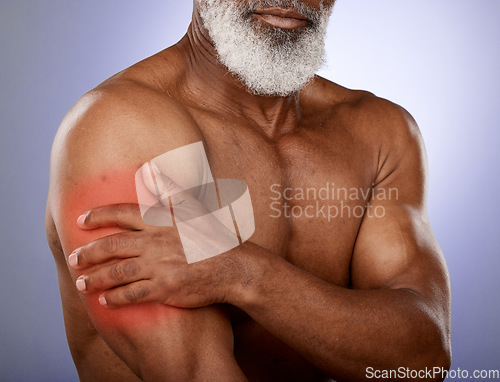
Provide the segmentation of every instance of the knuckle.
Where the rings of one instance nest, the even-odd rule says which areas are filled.
[[[136,235],[128,233],[123,233],[122,236],[123,239],[122,243],[123,247],[126,247],[133,251],[135,251],[144,247],[139,243],[139,239]]]
[[[172,245],[175,236],[173,236],[172,231],[167,229],[161,229],[163,230],[158,230],[152,233],[149,237],[151,244],[152,247],[164,248]]]
[[[133,262],[128,262],[124,264],[118,263],[111,267],[109,274],[110,278],[117,281],[123,281],[128,278],[135,276],[139,273],[140,267],[137,263]]]
[[[130,261],[132,262],[127,262],[127,263],[123,265],[123,274],[127,277],[131,277],[135,276],[139,273],[140,269],[140,267],[136,262]]]
[[[121,243],[121,239],[117,236],[116,235],[112,235],[108,237],[107,238],[105,242],[105,248],[108,253],[116,253],[122,245]]]
[[[148,296],[150,292],[148,287],[141,286],[130,286],[125,289],[125,297],[128,301],[133,302],[137,302],[143,299]]]
[[[122,281],[124,278],[124,274],[122,265],[118,264],[116,264],[110,268],[109,275],[111,279],[118,281]]]
[[[107,252],[111,254],[115,254],[120,251],[128,248],[133,249],[137,249],[138,245],[137,244],[137,237],[124,233],[120,233],[122,234],[117,234],[106,237],[105,242],[105,248],[104,248]]]
[[[151,249],[160,247],[160,248],[165,246],[167,244],[163,235],[161,232],[155,232],[153,233],[152,233],[150,237],[149,237]]]

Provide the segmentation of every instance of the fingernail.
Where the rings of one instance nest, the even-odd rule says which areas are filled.
[[[82,292],[86,290],[86,285],[85,278],[84,276],[80,276],[77,280],[76,282],[76,286],[78,290]]]
[[[68,264],[72,267],[76,267],[78,264],[78,257],[76,253],[76,251],[74,251],[68,258]]]
[[[99,300],[100,305],[105,306],[107,305],[107,303],[106,299],[104,295],[101,295],[98,300]]]
[[[77,224],[80,225],[84,225],[85,223],[86,218],[88,214],[88,211],[87,213],[80,215],[77,220]]]

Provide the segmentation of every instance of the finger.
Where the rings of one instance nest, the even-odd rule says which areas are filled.
[[[153,288],[153,282],[150,280],[140,280],[142,281],[135,282],[131,284],[110,290],[103,293],[99,296],[99,302],[102,306],[111,307],[109,308],[119,307],[132,304],[143,303],[157,302],[152,292]]]
[[[131,230],[142,230],[145,226],[140,213],[139,206],[136,204],[116,204],[95,208],[90,210],[86,213],[80,216],[77,221],[77,225],[82,229],[89,230],[105,227],[118,227]]]
[[[97,264],[101,264],[113,259],[124,259],[138,256],[141,252],[143,245],[140,241],[137,233],[129,233],[125,232],[103,237],[75,250],[68,258],[68,263],[72,268],[81,269]]]
[[[144,279],[143,271],[137,260],[133,259],[127,259],[110,265],[104,266],[98,269],[82,275],[77,279],[76,284],[77,289],[81,292],[90,292],[102,291],[121,286],[136,282]]]

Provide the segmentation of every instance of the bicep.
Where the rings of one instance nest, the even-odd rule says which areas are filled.
[[[47,238],[56,264],[64,317],[66,333],[71,354],[78,371],[79,377],[82,381],[103,380],[138,381],[137,377],[109,346],[96,330],[82,301],[75,286],[75,275],[71,275],[67,265],[67,259],[62,248],[61,242],[50,211],[62,208],[56,204],[52,209],[49,202],[46,218],[46,224]]]
[[[76,223],[79,216],[91,208],[110,204],[135,202],[134,180],[133,171],[114,170],[110,172],[96,176],[73,178],[66,173],[55,174],[49,198],[49,205],[59,237],[63,253],[60,263],[60,273],[65,279],[63,287],[65,310],[71,313],[67,315],[66,326],[73,329],[69,337],[73,337],[72,351],[80,356],[87,365],[83,368],[94,375],[99,372],[103,359],[113,360],[114,364],[112,373],[115,377],[126,372],[125,364],[106,352],[108,346],[135,374],[144,377],[164,376],[176,369],[165,370],[165,365],[186,362],[186,353],[191,357],[191,352],[182,353],[185,347],[192,350],[197,346],[196,342],[191,343],[191,336],[202,324],[211,329],[219,325],[214,331],[218,330],[223,320],[214,309],[208,308],[190,311],[157,303],[151,304],[135,304],[112,309],[101,306],[98,301],[99,293],[82,293],[77,291],[75,282],[83,270],[75,270],[67,265],[68,256],[77,248],[100,238],[121,231],[114,227],[84,231],[79,229]],[[97,332],[92,341],[82,340],[78,329],[88,318]],[[96,356],[95,351],[102,351],[107,355],[103,358]]]
[[[102,339],[135,373],[143,378],[154,380],[181,373],[188,373],[205,352],[204,347],[217,354],[222,354],[231,348],[232,331],[228,320],[216,306],[190,310],[172,307],[158,303],[150,304],[134,304],[119,308],[104,308],[98,302],[98,293],[81,293],[76,291],[75,282],[81,271],[70,268],[71,279],[69,287],[72,288],[72,296],[80,296],[85,311]],[[51,208],[64,252],[64,266],[68,268],[67,259],[73,250],[87,243],[104,236],[119,232],[119,228],[111,228],[82,231],[75,224],[79,216],[90,208],[111,204],[136,202],[134,189],[129,187],[134,184],[133,172],[112,177],[99,176],[93,180],[74,182],[68,187],[60,187],[62,191],[57,198],[50,198]],[[92,368],[99,369],[99,359],[94,358]],[[88,191],[98,189],[98,193]],[[90,347],[86,352],[93,352]],[[115,175],[122,173],[114,171]]]
[[[382,145],[380,163],[374,184],[374,191],[360,228],[353,254],[351,273],[353,287],[357,289],[404,289],[416,293],[433,309],[444,311],[448,310],[449,296],[448,276],[443,256],[430,226],[426,210],[427,166],[424,147],[418,129],[412,120],[405,120],[401,128]]]
[[[391,206],[385,208],[382,216],[382,208],[378,209],[379,215],[366,218],[361,227],[353,256],[352,267],[352,286],[357,289],[404,289],[411,290],[419,294],[432,296],[434,287],[446,294],[447,286],[447,277],[446,268],[441,251],[428,222],[426,217],[419,211],[407,206]]]
[[[56,174],[54,189],[57,193],[49,198],[49,204],[64,254],[64,258],[67,262],[68,256],[76,249],[97,239],[122,231],[117,227],[109,227],[92,230],[81,230],[76,223],[78,217],[90,209],[101,206],[122,203],[136,203],[134,176],[135,169],[117,168],[112,168],[101,173],[93,174],[80,174],[76,177],[66,173],[63,168],[60,174]],[[130,325],[136,328],[140,326],[157,325],[166,315],[173,314],[177,309],[157,304],[140,305],[111,310],[103,307],[98,302],[98,293],[80,293],[81,298],[90,317],[97,328],[102,331],[115,329],[121,325],[125,331]],[[74,282],[84,270],[78,270],[68,267],[69,271]]]

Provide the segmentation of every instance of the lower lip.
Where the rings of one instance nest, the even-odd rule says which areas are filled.
[[[283,29],[297,29],[303,27],[307,25],[307,20],[303,20],[294,18],[283,17],[267,14],[257,14],[256,12],[255,16],[258,20],[270,25],[271,26]]]

